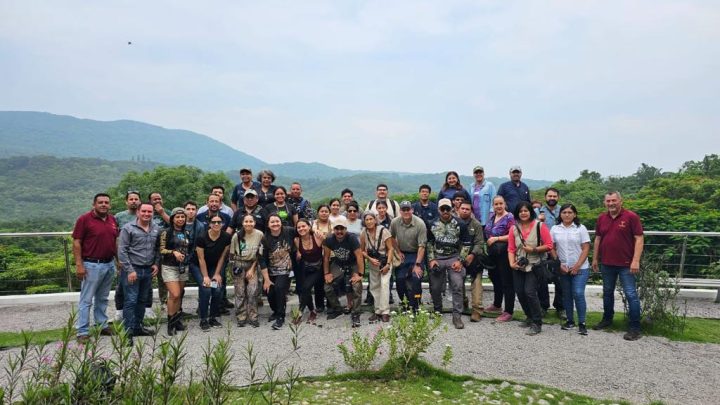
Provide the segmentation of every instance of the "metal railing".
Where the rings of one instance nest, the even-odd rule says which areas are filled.
[[[79,283],[74,283],[75,275],[75,266],[71,250],[71,232],[24,232],[20,233],[0,233],[0,295],[33,293],[33,288],[40,288],[44,285],[56,285],[67,291],[73,291],[79,287]],[[678,277],[697,278],[708,277],[701,271],[720,261],[720,232],[691,232],[645,231],[645,252],[654,254],[661,258],[663,265],[671,275]],[[13,247],[22,249],[23,254],[29,253],[33,257],[25,257],[26,269],[25,273],[34,277],[17,278],[9,277],[16,273],[22,273],[23,264],[12,263]],[[59,254],[63,256],[63,266],[30,271],[34,262],[51,257],[57,258]],[[52,240],[57,240],[58,245],[46,243]],[[38,243],[37,238],[41,238],[44,242]]]

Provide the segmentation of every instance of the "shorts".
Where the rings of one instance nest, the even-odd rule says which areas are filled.
[[[189,278],[189,272],[187,268],[182,274],[179,271],[179,267],[175,266],[161,265],[162,277],[164,282],[187,282]]]

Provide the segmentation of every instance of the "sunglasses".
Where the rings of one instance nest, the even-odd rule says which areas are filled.
[[[354,212],[358,212],[358,210],[354,209],[348,209],[347,212],[350,213]]]
[[[443,212],[447,212],[451,211],[451,208],[446,206],[443,206],[439,208],[439,211]]]
[[[222,224],[222,221],[210,221],[211,224]]]

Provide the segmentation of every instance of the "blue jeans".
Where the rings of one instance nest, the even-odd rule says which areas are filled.
[[[604,312],[603,319],[612,321],[614,314],[614,297],[617,280],[619,276],[623,291],[627,300],[629,309],[629,328],[632,330],[640,330],[640,322],[641,310],[639,297],[637,291],[635,275],[631,273],[629,267],[601,265],[601,270],[603,281],[603,308]]]
[[[115,263],[112,261],[108,263],[102,263],[84,262],[83,264],[86,271],[85,279],[81,282],[81,287],[76,324],[77,336],[89,335],[89,323],[90,307],[94,304],[94,309],[93,316],[95,324],[103,328],[107,327],[107,319],[106,311],[108,304],[108,298],[115,272]]]
[[[566,312],[568,321],[574,322],[573,302],[577,310],[579,323],[585,323],[586,319],[586,310],[585,287],[590,274],[589,268],[585,268],[579,270],[577,275],[560,275],[560,280],[563,292],[563,305]]]
[[[417,311],[422,293],[422,285],[421,287],[422,278],[417,276],[413,271],[417,256],[417,253],[405,253],[405,259],[403,263],[395,269],[396,287],[400,303],[405,298],[410,306],[415,311]]]
[[[128,281],[128,271],[122,271],[121,278],[124,293],[123,320],[125,328],[129,333],[142,329],[144,320],[146,303],[149,292],[152,288],[152,271],[150,267],[143,267],[133,266],[138,278],[131,285]]]
[[[195,280],[198,286],[199,298],[199,315],[201,320],[207,320],[209,315],[212,318],[217,318],[220,314],[220,303],[222,299],[222,288],[217,288],[213,289],[209,287],[204,287],[202,274],[198,265],[197,264],[189,263],[189,269],[190,273]],[[211,279],[214,275],[214,269],[212,273],[208,275]]]

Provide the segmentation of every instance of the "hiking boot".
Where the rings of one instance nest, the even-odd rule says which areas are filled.
[[[537,334],[541,333],[541,326],[537,324],[533,323],[531,323],[527,332],[526,331],[526,335],[531,336],[537,335]]]
[[[497,317],[495,321],[498,322],[506,322],[512,320],[513,315],[507,312],[503,312],[502,314]]]
[[[611,326],[612,324],[612,320],[602,319],[599,323],[594,326],[593,325],[593,330],[602,330],[607,328]]]
[[[273,330],[278,330],[282,328],[284,324],[284,318],[280,317],[278,317],[273,324],[272,327]]]
[[[373,313],[368,319],[369,323],[375,323],[379,321],[380,317],[378,314]]]
[[[247,323],[247,321],[245,320],[238,320],[237,323],[237,327],[245,327]]]
[[[174,318],[174,316],[167,316],[167,336],[174,336],[176,333]]]
[[[532,320],[529,318],[524,319],[526,320],[521,321],[519,325],[517,325],[524,328],[528,327],[531,327],[533,324]]]
[[[209,322],[209,325],[212,327],[217,328],[221,328],[224,326],[215,318],[211,318]]]
[[[352,317],[352,323],[351,327],[354,328],[360,327],[361,326],[360,321],[360,315],[358,314],[353,314]]]
[[[561,327],[562,330],[570,330],[575,328],[575,324],[573,322],[569,321],[566,321]]]
[[[459,314],[454,314],[453,317],[453,321],[452,319],[453,324],[456,329],[463,329],[464,327],[464,323],[462,322],[461,315]]]
[[[626,340],[630,341],[634,341],[640,339],[642,335],[640,331],[641,330],[633,329],[625,333],[623,337]]]
[[[207,332],[209,331],[211,327],[208,321],[206,320],[201,320],[200,325],[200,327],[203,332]]]
[[[493,304],[486,308],[485,307],[485,312],[492,313],[498,313],[502,312],[502,308],[498,307]]]
[[[585,324],[583,323],[579,323],[578,328],[578,334],[583,335],[588,335],[588,332]]]
[[[482,314],[478,312],[473,311],[471,315],[471,317],[470,321],[473,322],[478,322],[481,320],[482,316]]]
[[[557,316],[562,320],[566,320],[568,319],[566,313],[567,312],[563,309],[558,309],[557,312]]]
[[[380,317],[382,318],[382,322],[386,323],[390,321],[390,315],[388,314],[384,314]]]

